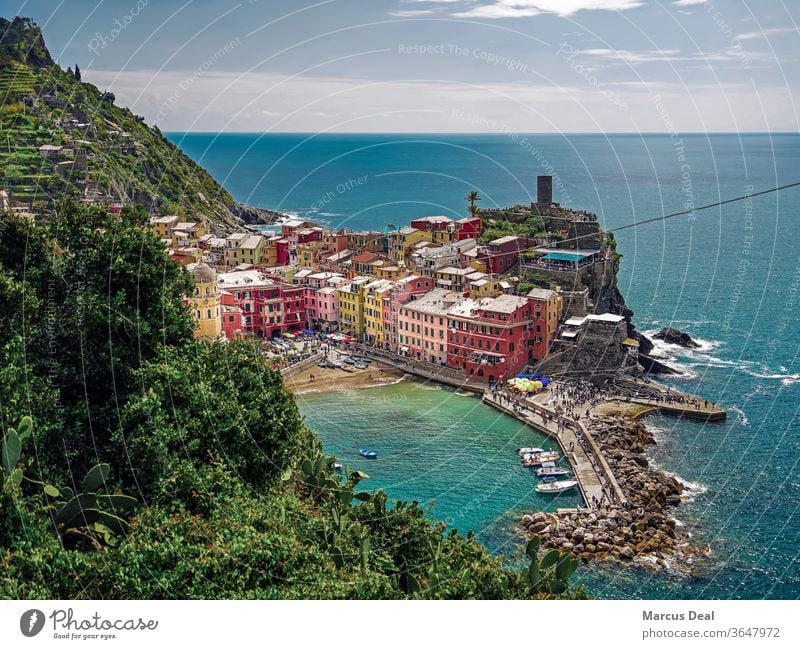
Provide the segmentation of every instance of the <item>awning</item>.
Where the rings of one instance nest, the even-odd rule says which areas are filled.
[[[288,332],[284,332],[282,335],[287,338],[292,339],[296,338],[295,337],[295,335]]]
[[[409,347],[407,346],[401,346],[400,349],[400,353],[407,352],[409,351]]]

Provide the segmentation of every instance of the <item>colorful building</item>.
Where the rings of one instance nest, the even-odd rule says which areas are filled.
[[[406,258],[410,253],[413,246],[420,242],[432,242],[432,237],[430,232],[416,229],[411,227],[406,227],[398,230],[388,235],[390,259],[398,263],[403,263]]]
[[[199,340],[210,341],[216,341],[222,338],[222,327],[220,301],[220,290],[216,271],[206,264],[200,263],[189,269],[193,275],[195,283],[194,293],[189,299],[189,304],[195,319],[195,328],[194,337]]]
[[[384,319],[384,298],[390,296],[394,285],[392,281],[379,279],[365,285],[364,290],[364,339],[366,343],[378,347],[383,347],[385,342]]]
[[[364,334],[364,287],[374,279],[364,276],[359,276],[338,288],[339,318],[339,325],[342,330],[359,337]]]
[[[532,304],[527,297],[503,295],[494,298],[464,299],[449,311],[447,366],[462,370],[466,378],[492,383],[512,378],[533,359],[532,338]]]
[[[150,225],[153,232],[158,239],[171,239],[171,233],[175,226],[179,221],[179,216],[170,216],[152,217],[150,220]]]
[[[447,363],[448,353],[448,311],[463,298],[458,294],[446,289],[436,288],[400,306],[398,313],[398,334],[399,352],[410,357],[432,363],[443,365]]]
[[[527,295],[532,307],[532,331],[531,360],[538,361],[547,357],[552,343],[556,337],[563,309],[563,299],[555,291],[537,288],[530,291]]]
[[[242,313],[242,328],[247,332],[261,338],[273,337],[294,329],[303,329],[307,327],[305,316],[305,287],[289,284],[271,276],[258,269],[249,269],[220,274],[218,279],[220,287],[234,296],[234,304],[240,308]]]
[[[384,294],[383,312],[384,342],[384,347],[394,352],[399,352],[400,345],[399,338],[399,309],[406,303],[432,290],[435,286],[433,278],[411,275],[394,282],[394,286],[388,295]]]
[[[479,260],[485,263],[487,272],[497,274],[509,273],[517,265],[521,253],[532,247],[535,242],[529,238],[508,235],[494,240],[482,248],[478,256]]]

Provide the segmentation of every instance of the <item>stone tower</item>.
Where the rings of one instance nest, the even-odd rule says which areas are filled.
[[[552,176],[537,176],[537,205],[550,206],[552,203]]]

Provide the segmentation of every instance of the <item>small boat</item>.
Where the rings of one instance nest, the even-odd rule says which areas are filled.
[[[368,368],[367,364],[362,361],[357,361],[353,366],[354,368],[359,369],[366,369]]]
[[[577,481],[572,480],[568,481],[557,481],[536,485],[536,491],[540,493],[555,494],[562,493],[573,489],[578,485]]]
[[[348,356],[343,359],[345,361],[343,362],[351,365],[356,363],[356,360],[350,356]]]
[[[538,477],[544,477],[565,476],[571,474],[570,470],[565,468],[552,466],[550,467],[544,466],[550,463],[543,463],[542,467],[537,469],[536,472]]]
[[[377,457],[377,452],[374,451],[368,448],[361,448],[360,450],[359,448],[359,453],[364,457],[368,459],[376,459]]]
[[[328,365],[333,368],[341,368],[343,365],[341,361],[337,360],[332,360],[328,362]]]
[[[343,465],[339,463],[334,463],[334,471],[340,473],[341,473],[343,469]]]
[[[328,364],[325,360],[321,360],[317,362],[316,365],[321,368],[327,368],[328,366]]]
[[[352,367],[348,365],[342,365],[338,368],[349,373],[353,373],[354,371],[353,367]]]
[[[528,454],[535,454],[544,452],[544,449],[540,448],[532,447],[524,447],[517,450],[518,454],[521,456]]]
[[[536,454],[527,454],[522,457],[522,463],[526,466],[530,466],[541,465],[547,462],[554,462],[561,458],[558,452],[549,451]]]

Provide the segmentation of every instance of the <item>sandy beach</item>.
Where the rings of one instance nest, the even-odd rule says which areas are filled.
[[[373,361],[369,368],[361,370],[355,368],[351,373],[335,368],[322,368],[315,365],[285,379],[285,384],[293,394],[298,395],[332,392],[355,389],[377,387],[397,383],[406,375],[401,370]]]

